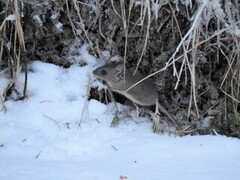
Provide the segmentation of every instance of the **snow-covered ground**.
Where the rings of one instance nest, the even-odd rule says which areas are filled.
[[[28,99],[21,101],[10,100],[5,102],[6,112],[0,111],[0,180],[115,180],[122,179],[139,180],[240,180],[240,140],[223,136],[188,136],[182,137],[154,134],[151,129],[152,123],[145,118],[136,119],[136,113],[134,108],[119,105],[120,109],[129,115],[116,127],[111,129],[110,125],[114,115],[115,108],[113,104],[106,105],[94,100],[86,101],[89,85],[93,85],[92,70],[99,64],[97,60],[88,54],[85,48],[82,48],[82,55],[80,59],[86,61],[87,65],[82,67],[73,66],[68,69],[37,61],[32,64],[28,82]],[[20,91],[23,87],[24,74],[20,74],[17,87]],[[6,79],[1,75],[0,80],[0,94],[6,85]]]

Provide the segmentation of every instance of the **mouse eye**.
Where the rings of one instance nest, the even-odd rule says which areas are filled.
[[[104,70],[102,70],[101,73],[102,75],[106,75],[108,73]]]

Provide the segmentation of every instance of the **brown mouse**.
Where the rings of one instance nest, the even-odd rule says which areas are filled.
[[[125,73],[124,70],[124,63],[122,62],[112,62],[99,67],[93,71],[93,74],[98,78],[105,81],[108,85],[112,91],[116,92],[123,95],[135,103],[142,106],[147,106],[156,105],[160,110],[161,111],[167,115],[176,126],[179,129],[181,129],[174,119],[171,116],[164,107],[161,106],[158,102],[158,92],[153,80],[149,78],[138,84],[129,90],[127,92],[126,90],[144,78],[146,77],[141,74],[138,70],[134,75],[134,70],[133,68],[125,69]],[[158,112],[158,109],[155,111]]]

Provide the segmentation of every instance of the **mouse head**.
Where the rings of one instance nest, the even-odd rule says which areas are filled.
[[[94,70],[93,73],[95,76],[96,77],[107,82],[110,86],[122,80],[123,80],[124,76],[124,66],[123,62],[111,62],[113,63],[109,63],[97,68],[97,69]]]

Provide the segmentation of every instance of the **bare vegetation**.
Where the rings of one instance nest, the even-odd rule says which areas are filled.
[[[77,49],[84,43],[88,43],[90,52],[99,58],[103,58],[102,50],[108,50],[112,56],[121,56],[125,63],[126,67],[137,67],[148,78],[153,77],[159,90],[161,104],[169,110],[175,117],[187,133],[211,133],[216,132],[232,136],[240,137],[240,15],[240,4],[238,0],[223,1],[219,0],[132,0],[116,0],[104,1],[92,0],[73,1],[63,0],[50,1],[38,0],[33,1],[23,0],[0,0],[0,77],[8,76],[9,81],[4,91],[0,95],[0,104],[6,110],[4,102],[13,97],[12,93],[17,92],[18,96],[15,100],[26,98],[27,78],[27,66],[32,61],[38,59],[66,67],[74,63],[84,66],[84,61],[77,59],[79,53]],[[26,72],[26,82],[23,90],[15,89],[18,74],[22,70]]]

